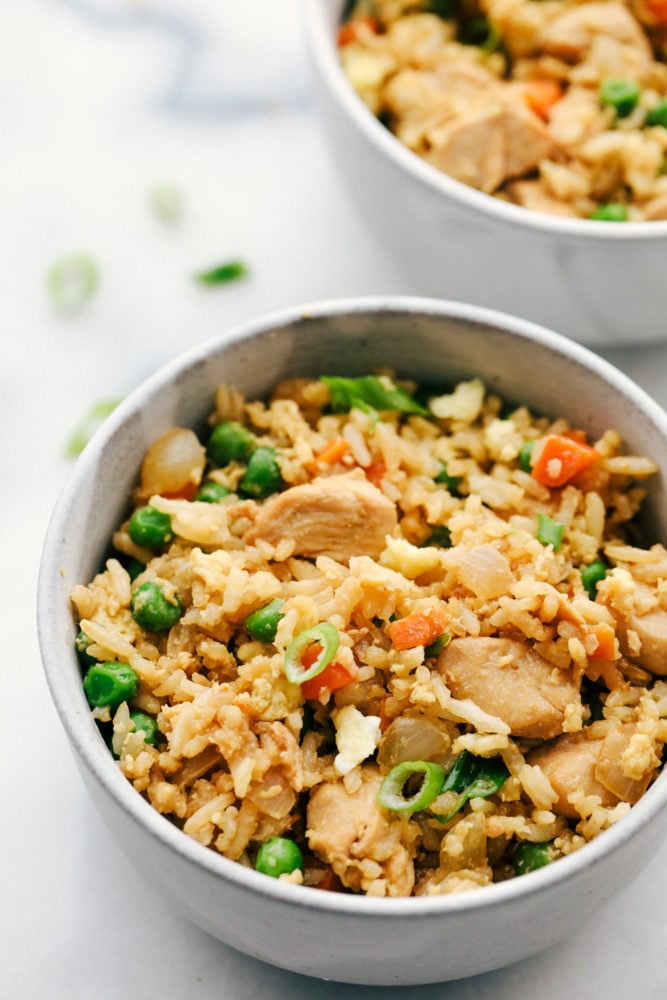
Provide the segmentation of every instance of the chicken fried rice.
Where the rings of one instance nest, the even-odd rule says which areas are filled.
[[[663,0],[357,0],[349,6],[337,40],[345,74],[361,98],[406,146],[443,172],[479,190],[533,210],[563,216],[621,222],[667,219],[667,177],[664,170],[667,147],[667,3]]]
[[[248,401],[229,386],[220,386],[207,428],[173,428],[158,438],[146,453],[128,515],[112,537],[113,553],[94,580],[73,590],[85,695],[120,770],[149,803],[191,837],[228,858],[283,880],[323,889],[380,896],[439,895],[517,877],[570,854],[626,815],[658,774],[667,726],[667,554],[662,544],[640,545],[636,528],[645,480],[657,470],[650,458],[626,454],[614,428],[591,443],[582,429],[501,401],[476,378],[430,391],[382,373],[356,378],[293,379],[279,384],[268,401]]]

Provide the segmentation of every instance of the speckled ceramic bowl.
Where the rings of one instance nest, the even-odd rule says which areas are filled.
[[[645,865],[663,835],[667,817],[667,775],[662,775],[626,818],[577,853],[519,879],[461,894],[437,898],[373,899],[282,884],[221,857],[184,834],[151,807],[121,774],[96,728],[84,696],[73,641],[76,630],[68,596],[75,583],[88,581],[100,566],[111,535],[124,512],[145,451],[154,438],[172,425],[195,425],[210,412],[215,386],[222,381],[236,385],[249,396],[263,395],[277,380],[290,375],[359,374],[390,364],[400,375],[428,382],[480,375],[494,391],[546,413],[565,415],[594,435],[613,422],[631,447],[654,458],[661,470],[653,483],[646,528],[657,537],[667,538],[667,417],[661,409],[623,375],[579,345],[526,322],[479,308],[425,299],[366,299],[323,303],[271,316],[224,334],[170,363],[131,394],[116,410],[86,448],[58,502],[46,537],[39,583],[39,635],[47,680],[87,788],[110,830],[141,872],[161,888],[170,904],[221,940],[266,962],[313,976],[367,984],[407,984],[446,980],[476,974],[534,954],[582,924]],[[104,905],[102,896],[88,901],[91,907]]]
[[[308,52],[312,62],[315,102],[335,167],[354,207],[387,251],[395,255],[415,293],[455,298],[501,309],[546,325],[590,346],[664,341],[667,336],[667,291],[663,263],[667,249],[667,221],[617,224],[559,217],[534,212],[479,192],[443,174],[400,143],[370,112],[350,86],[339,64],[336,36],[345,0],[307,0],[302,6]]]

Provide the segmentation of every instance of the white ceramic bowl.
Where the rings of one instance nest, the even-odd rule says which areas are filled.
[[[566,415],[595,436],[611,422],[620,429],[630,447],[655,458],[662,472],[653,483],[648,516],[649,531],[667,539],[667,416],[644,392],[582,346],[521,320],[480,308],[434,300],[395,298],[327,302],[274,315],[220,336],[170,363],[130,395],[109,418],[82,454],[57,504],[46,538],[39,582],[39,637],[48,684],[92,799],[131,860],[164,891],[171,904],[221,940],[264,961],[313,976],[366,984],[408,984],[464,977],[512,962],[541,950],[589,918],[596,908],[630,881],[657,847],[667,820],[667,774],[662,775],[626,818],[578,852],[521,878],[462,894],[436,898],[373,899],[285,885],[228,860],[186,836],[150,806],[120,773],[91,718],[73,645],[76,630],[68,596],[75,583],[88,581],[101,565],[113,529],[122,518],[145,451],[154,438],[172,425],[196,425],[209,413],[217,383],[233,383],[251,397],[265,393],[278,380],[289,375],[360,374],[389,364],[402,376],[438,383],[479,374],[494,391],[546,413]],[[104,906],[102,896],[89,906]]]
[[[406,148],[372,115],[347,82],[339,63],[335,40],[345,0],[304,0],[302,5],[307,46],[313,69],[316,104],[338,173],[358,213],[400,263],[414,293],[459,299],[501,309],[546,325],[590,346],[658,342],[666,338],[667,284],[663,273],[667,248],[667,221],[619,224],[555,217],[514,206],[475,190],[447,176]]]

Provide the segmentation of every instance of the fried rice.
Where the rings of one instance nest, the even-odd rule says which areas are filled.
[[[359,0],[350,5],[339,35],[340,58],[345,74],[360,97],[407,147],[445,173],[481,191],[532,210],[573,218],[591,218],[609,221],[650,221],[667,219],[667,179],[664,168],[667,145],[667,5],[661,0]]]
[[[358,379],[293,379],[277,385],[269,401],[246,401],[234,388],[220,386],[207,427],[167,431],[149,448],[125,519],[112,538],[112,552],[100,574],[72,591],[86,691],[94,717],[122,772],[152,806],[198,842],[241,864],[316,888],[378,896],[439,895],[514,878],[577,850],[627,814],[659,772],[667,724],[667,554],[662,544],[642,545],[636,534],[644,481],[657,470],[650,458],[626,454],[614,428],[593,442],[562,418],[539,415],[497,398],[477,378],[430,391],[382,373]],[[130,689],[94,688],[96,670],[129,670]],[[132,527],[136,513],[148,510],[169,528],[159,540]],[[262,848],[288,845],[291,861],[272,870],[261,863]],[[159,595],[165,618],[146,616],[139,594]],[[251,476],[258,455],[271,475]]]

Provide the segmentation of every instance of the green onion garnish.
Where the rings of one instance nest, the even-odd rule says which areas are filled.
[[[394,411],[418,414],[426,417],[431,416],[430,412],[406,392],[390,380],[379,378],[375,376],[365,376],[349,378],[332,376],[321,376],[321,381],[329,388],[331,408],[335,412],[347,412],[354,407],[363,411]]]
[[[298,634],[289,644],[285,652],[284,665],[284,671],[287,678],[292,684],[301,684],[320,674],[332,661],[338,649],[340,637],[336,628],[329,623],[323,623],[307,629]],[[314,661],[305,669],[302,661],[305,653],[313,646],[320,648]]]
[[[101,400],[94,404],[72,433],[65,446],[65,455],[69,458],[75,458],[81,453],[93,434],[120,402],[121,398],[117,397]]]
[[[590,599],[594,601],[596,597],[598,583],[602,581],[605,577],[607,572],[607,566],[602,560],[598,559],[580,568],[580,574],[583,585],[587,592]]]
[[[377,801],[382,807],[394,811],[408,811],[413,812],[425,809],[440,794],[445,778],[444,768],[437,764],[420,760],[418,761],[405,761],[395,766],[384,778],[377,794]],[[421,781],[417,790],[407,798],[404,792],[406,784],[415,775],[421,775]]]
[[[544,545],[552,545],[555,552],[559,550],[561,544],[564,529],[564,525],[554,520],[547,515],[538,512],[537,518],[538,522],[537,533],[537,539]]]
[[[169,182],[161,182],[154,185],[148,193],[149,204],[156,216],[163,222],[173,224],[182,218],[184,203],[184,197],[182,189],[176,184]]]
[[[457,758],[447,775],[443,784],[442,792],[453,791],[460,794],[455,806],[447,815],[440,815],[436,818],[443,824],[449,822],[471,798],[484,798],[498,792],[510,774],[501,757],[487,758],[478,757],[464,750]]]
[[[540,868],[549,864],[553,859],[553,851],[551,842],[534,843],[525,841],[519,844],[515,851],[512,864],[516,875],[522,875]]]
[[[518,459],[519,468],[524,472],[530,474],[532,468],[531,463],[531,456],[536,443],[536,440],[526,440],[523,443],[519,452]]]
[[[447,632],[443,632],[440,636],[431,643],[425,647],[424,652],[425,659],[437,657],[449,643],[451,640],[451,633]]]
[[[451,548],[451,533],[449,528],[445,525],[432,525],[431,528],[431,533],[419,546],[424,547],[435,546],[445,548]]]
[[[52,264],[47,275],[47,285],[50,296],[56,306],[66,312],[74,312],[81,308],[92,296],[96,291],[99,281],[98,268],[91,257],[83,253],[73,253],[62,257]]]
[[[448,473],[446,464],[441,462],[441,469],[434,479],[434,482],[445,486],[450,493],[454,496],[456,496],[462,480],[462,477],[458,476],[452,476]]]
[[[245,264],[240,261],[230,261],[213,267],[207,270],[200,272],[195,275],[195,279],[200,283],[211,286],[228,283],[243,278],[248,274],[248,270]]]

